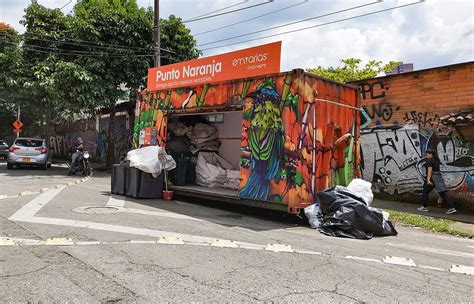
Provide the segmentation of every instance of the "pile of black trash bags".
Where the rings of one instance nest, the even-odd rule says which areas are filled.
[[[304,209],[305,213],[309,220],[311,226],[318,229],[322,233],[330,236],[360,239],[370,239],[374,236],[393,236],[398,234],[394,226],[388,218],[388,214],[374,208],[369,207],[372,199],[368,199],[366,195],[362,192],[353,191],[348,187],[336,186],[317,193],[317,200],[320,205],[314,204]],[[370,194],[368,196],[374,198],[369,187]]]

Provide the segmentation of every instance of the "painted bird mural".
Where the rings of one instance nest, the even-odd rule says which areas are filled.
[[[268,79],[258,85],[255,92],[248,95],[253,99],[250,116],[250,123],[248,144],[248,148],[251,153],[251,174],[246,184],[240,191],[240,196],[257,200],[265,200],[269,199],[270,187],[270,181],[278,177],[280,170],[280,163],[282,156],[284,141],[284,136],[280,105],[282,101],[272,80]]]

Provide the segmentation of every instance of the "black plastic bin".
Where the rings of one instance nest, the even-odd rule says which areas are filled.
[[[123,164],[114,164],[112,169],[111,184],[111,193],[114,194],[121,195],[125,195],[125,192],[127,180],[127,171],[128,171],[125,165]]]
[[[173,184],[177,186],[182,186],[186,185],[186,177],[187,175],[189,158],[185,157],[182,157],[177,159],[176,163],[175,176],[175,180]]]
[[[163,185],[163,174],[161,174],[155,178],[152,174],[144,172],[138,169],[134,168],[128,168],[127,180],[126,189],[126,196],[134,198],[143,198],[156,199],[162,197]]]

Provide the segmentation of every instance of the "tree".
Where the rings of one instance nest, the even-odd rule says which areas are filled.
[[[367,63],[363,68],[360,68],[360,64],[362,63],[362,59],[350,58],[342,59],[343,66],[339,67],[330,67],[326,68],[321,66],[315,68],[311,68],[307,69],[307,72],[329,79],[343,83],[365,79],[372,78],[376,76],[381,72],[386,72],[399,65],[400,62],[391,61],[387,64],[383,64],[382,61],[372,60]]]
[[[161,33],[160,34],[161,46],[164,50],[162,52],[162,65],[172,64],[177,62],[190,60],[198,58],[203,53],[196,48],[197,42],[190,33],[190,30],[183,24],[182,19],[170,14],[169,19],[161,19],[160,22]]]
[[[19,72],[22,62],[20,52],[20,37],[16,31],[8,24],[0,22],[0,129],[3,133],[1,137],[6,139],[9,133],[11,136],[11,128],[12,114],[15,110],[15,102],[14,100],[16,89],[19,83]]]
[[[75,39],[87,41],[80,49],[96,56],[80,56],[75,60],[93,75],[94,81],[93,91],[96,98],[88,99],[89,107],[95,108],[99,107],[108,109],[110,113],[108,132],[108,143],[106,167],[110,168],[114,160],[115,140],[115,107],[118,99],[123,98],[124,92],[123,85],[130,89],[132,95],[144,82],[146,72],[151,62],[150,54],[153,44],[153,22],[146,10],[138,7],[134,0],[85,0],[78,3],[73,10],[73,26],[75,30]],[[100,52],[97,48],[98,44],[105,46]],[[117,47],[106,48],[112,45],[117,45]]]
[[[110,167],[114,158],[114,137],[115,107],[118,99],[123,99],[125,86],[130,93],[130,99],[134,102],[136,91],[145,84],[147,69],[153,65],[153,11],[149,9],[139,8],[135,0],[81,0],[76,4],[71,14],[65,15],[58,9],[49,9],[34,3],[27,7],[22,24],[26,26],[26,33],[20,37],[16,32],[17,42],[9,42],[9,48],[2,47],[0,39],[0,67],[14,67],[0,70],[0,97],[8,95],[11,104],[27,105],[33,121],[47,120],[52,124],[74,117],[78,114],[90,112],[100,109],[108,109],[110,113],[110,120],[108,132],[108,145],[107,166]],[[198,58],[200,51],[196,49],[196,42],[180,19],[171,15],[170,18],[161,20],[162,65]],[[0,36],[8,32],[5,25],[0,31]]]
[[[110,113],[108,134],[107,167],[111,167],[114,157],[114,149],[115,105],[117,100],[124,95],[123,84],[130,90],[130,98],[134,98],[139,87],[145,84],[147,69],[151,67],[153,63],[152,51],[153,47],[153,12],[149,9],[139,8],[135,0],[83,0],[76,5],[73,12],[74,17],[73,26],[75,30],[76,38],[91,43],[83,45],[82,50],[97,53],[97,45],[109,46],[114,45],[121,46],[103,50],[109,53],[103,56],[87,57],[79,57],[78,62],[94,75],[94,81],[96,97],[89,106],[98,106],[108,108]],[[197,43],[178,17],[170,16],[169,20],[162,20],[161,27],[161,40],[165,55],[163,59],[163,64],[167,64],[197,58],[200,53],[195,47]]]

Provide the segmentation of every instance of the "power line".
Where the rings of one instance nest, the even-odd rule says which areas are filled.
[[[61,52],[42,50],[34,48],[24,47],[25,50],[30,51],[49,54],[54,55],[64,55],[68,56],[87,57],[102,57],[95,54],[96,55],[88,54],[78,54],[65,52]],[[155,55],[143,55],[131,54],[133,55],[125,56],[115,56],[117,55],[107,56],[110,57],[120,58],[123,57],[152,57]],[[171,60],[175,62],[179,62],[180,61],[175,58],[165,56],[161,56],[161,58]]]
[[[45,38],[40,38],[28,37],[24,34],[24,38],[32,40],[48,42],[60,43],[65,44],[82,46],[84,47],[103,48],[108,49],[108,47],[112,47],[115,49],[133,50],[152,51],[152,50],[146,48],[121,45],[105,43],[102,42],[90,41],[65,37],[61,37],[57,38],[58,40],[47,39]],[[173,54],[176,54],[176,52],[165,48],[161,48],[161,50],[166,51]],[[5,30],[0,30],[0,36],[4,32],[8,34],[10,33]],[[73,42],[62,41],[58,39],[73,41]],[[88,43],[93,45],[84,45],[84,43]]]
[[[110,57],[114,58],[133,57],[153,57],[153,54],[124,54],[102,53],[74,50],[67,50],[54,48],[29,44],[22,45],[22,49],[26,51],[35,51],[35,52],[51,54],[56,55],[81,56],[86,57]],[[179,59],[166,56],[161,56],[161,57],[175,62],[179,62]],[[11,42],[5,42],[9,44],[14,45],[16,43]]]
[[[214,41],[201,44],[196,47],[198,47],[225,41],[231,40],[242,37],[255,34],[272,30],[304,22],[325,17],[360,8],[376,4],[382,2],[381,0],[377,0],[377,1],[366,4],[356,6],[328,13],[313,17],[284,24],[282,25],[272,27],[256,31],[238,35]]]
[[[189,20],[182,21],[182,23],[188,23],[197,21],[211,18],[240,11],[256,7],[267,4],[273,3],[275,1],[273,0],[268,0],[265,2],[248,6],[242,8],[229,11],[221,13],[203,17],[193,19]]]
[[[254,41],[273,37],[287,34],[314,28],[320,27],[325,25],[334,24],[340,22],[359,18],[383,12],[397,9],[413,5],[419,4],[426,1],[424,0],[419,0],[419,1],[412,3],[397,6],[389,8],[368,13],[355,16],[337,20],[316,25],[302,28],[289,31],[276,34],[269,35],[257,38],[250,39],[237,42],[208,48],[201,50],[203,51],[220,48],[239,44]]]
[[[193,19],[199,18],[210,15],[211,14],[226,10],[233,7],[238,6],[242,4],[246,3],[250,0],[247,0],[240,2],[236,4],[231,5],[220,9],[209,12],[204,14],[187,19],[186,21],[195,20]]]
[[[299,5],[307,3],[310,0],[304,0],[304,1],[294,4],[284,7],[280,9],[276,10],[260,15],[247,19],[234,23],[228,25],[198,33],[193,35],[194,37],[216,31],[234,26],[240,24],[270,15],[281,11],[295,7]]]

